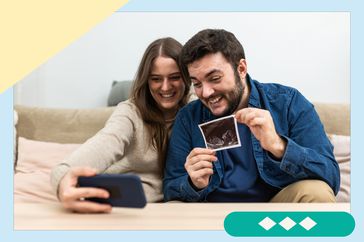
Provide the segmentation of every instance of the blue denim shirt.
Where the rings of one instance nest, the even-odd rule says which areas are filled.
[[[265,84],[252,80],[247,74],[247,82],[251,89],[248,106],[267,110],[271,113],[275,126],[276,132],[287,141],[285,153],[280,161],[273,159],[267,151],[263,150],[258,140],[251,134],[252,147],[259,174],[265,182],[280,189],[294,182],[305,179],[317,179],[325,181],[333,190],[336,195],[340,185],[339,168],[333,154],[333,147],[326,135],[322,124],[312,104],[296,89],[277,84]],[[198,125],[205,122],[215,119],[211,112],[204,106],[200,100],[195,100],[181,109],[177,115],[173,128],[168,149],[163,185],[164,197],[166,201],[173,200],[192,201],[205,201],[208,194],[219,186],[224,175],[222,163],[224,159],[222,152],[217,151],[216,155],[218,159],[214,164],[214,172],[207,187],[197,192],[191,185],[188,174],[184,167],[186,158],[194,147],[206,147]]]

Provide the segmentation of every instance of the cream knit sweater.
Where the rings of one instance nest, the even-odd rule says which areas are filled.
[[[78,149],[52,170],[51,179],[52,186],[55,192],[57,191],[60,181],[71,167],[89,167],[96,168],[101,173],[109,173],[113,174],[126,173],[130,173],[138,175],[141,179],[146,196],[148,202],[158,202],[163,200],[162,187],[162,175],[163,169],[159,163],[157,157],[157,151],[148,143],[150,137],[146,127],[143,122],[135,105],[128,100],[119,104],[107,122],[104,128],[100,130],[97,134],[88,140]]]

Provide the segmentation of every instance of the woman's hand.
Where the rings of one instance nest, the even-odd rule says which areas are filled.
[[[95,197],[100,198],[108,198],[110,194],[106,190],[98,188],[88,187],[77,187],[78,177],[83,176],[93,176],[97,174],[96,170],[91,168],[85,167],[74,167],[69,170],[66,174],[61,181],[59,185],[58,194],[59,199],[65,208],[75,212],[84,213],[107,213],[111,212],[112,207],[108,204],[102,204],[89,201],[84,199],[87,198]]]

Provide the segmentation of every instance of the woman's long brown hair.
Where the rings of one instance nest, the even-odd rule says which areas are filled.
[[[157,104],[151,94],[149,88],[148,84],[154,60],[159,56],[173,58],[178,66],[178,60],[182,47],[180,43],[172,38],[168,37],[166,38],[157,39],[148,46],[143,56],[136,75],[131,92],[130,97],[138,109],[142,118],[145,123],[150,134],[151,139],[148,142],[158,151],[158,159],[161,165],[164,165],[168,143],[168,135],[170,130],[166,128],[166,123],[163,117],[163,112],[159,109]],[[183,106],[187,103],[190,86],[190,81],[183,78],[181,73],[185,87],[183,97],[178,104],[179,108]]]

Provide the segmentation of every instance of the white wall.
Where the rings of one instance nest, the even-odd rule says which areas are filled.
[[[337,103],[350,103],[350,14],[341,12],[319,13],[304,13],[300,12],[286,13],[232,12],[155,13],[116,12],[109,18],[40,67],[15,86],[14,93],[15,103],[19,104],[48,107],[81,108],[88,108],[106,106],[107,97],[110,90],[112,80],[129,80],[133,78],[144,50],[150,42],[159,37],[171,36],[184,43],[194,34],[198,31],[205,28],[223,28],[234,33],[241,42],[245,48],[248,66],[248,71],[253,78],[263,82],[277,82],[298,88],[310,101]]]

